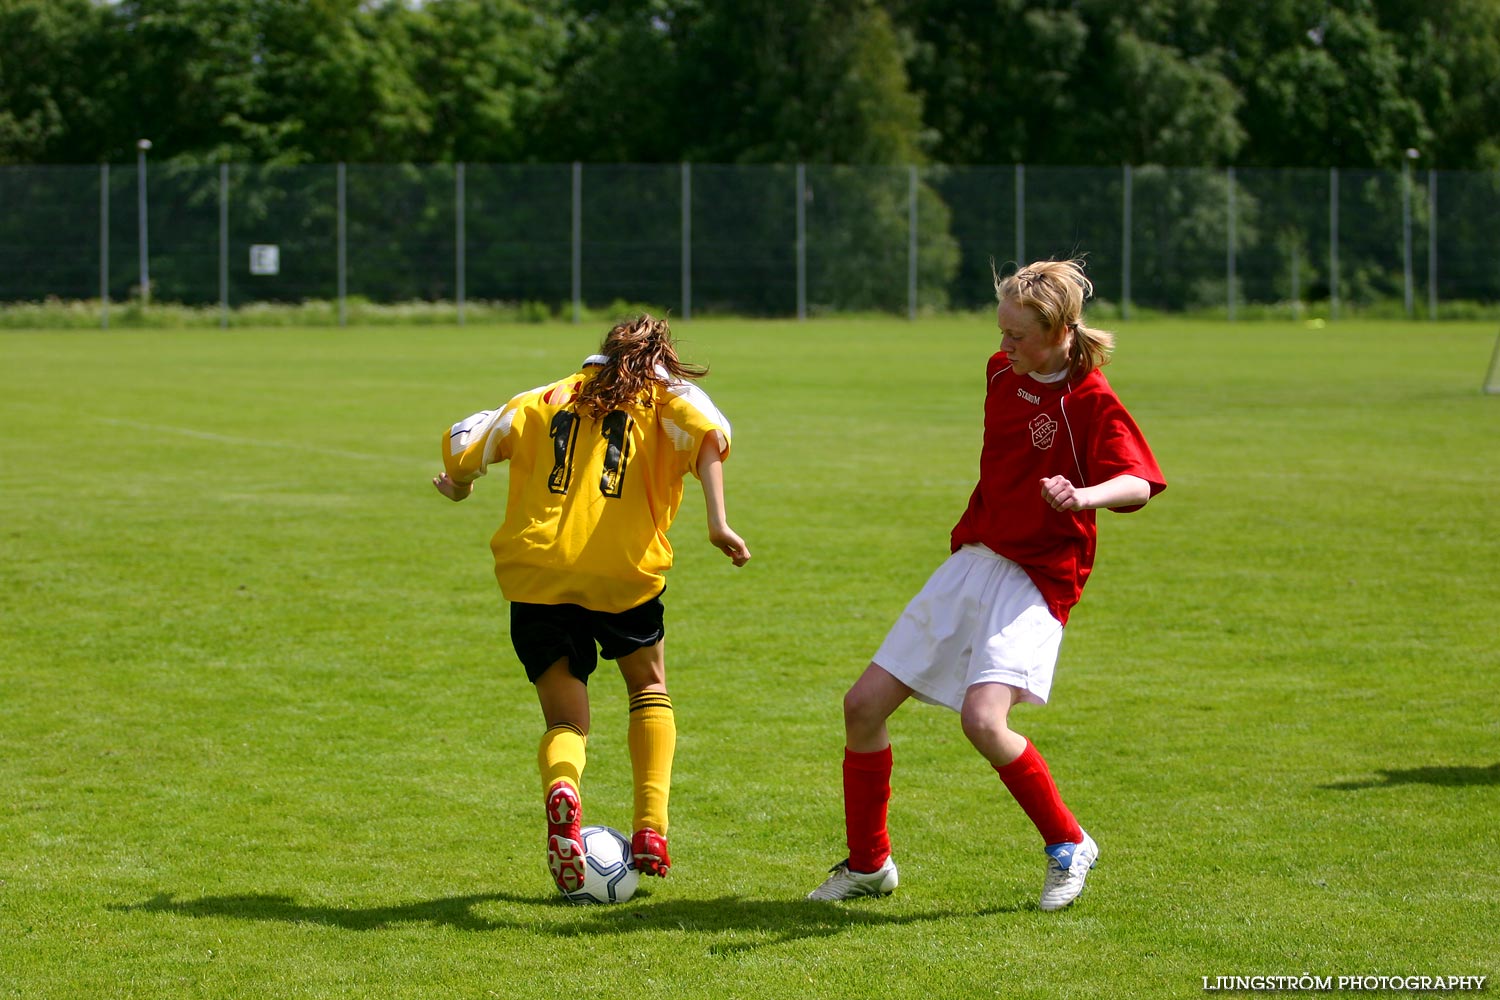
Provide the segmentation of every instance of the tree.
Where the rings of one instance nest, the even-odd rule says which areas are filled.
[[[1500,65],[1500,0],[1446,0],[1438,5],[1418,0],[1378,0],[1376,7],[1383,28],[1396,39],[1404,58],[1404,88],[1421,103],[1431,134],[1421,148],[1424,163],[1446,169],[1500,169],[1500,141],[1493,124],[1500,119],[1500,76],[1494,69]]]
[[[983,5],[960,0],[889,0],[896,21],[917,40],[911,76],[927,110],[927,124],[939,135],[935,158],[949,163],[1009,163],[1089,165],[1153,162],[1183,165],[1226,162],[1244,139],[1234,119],[1239,97],[1222,70],[1222,54],[1206,25],[1214,0],[1147,0],[1129,5],[1097,0],[1066,4],[1006,0]]]
[[[1294,0],[1275,0],[1260,5],[1224,4],[1219,8],[1218,29],[1232,50],[1231,76],[1246,98],[1240,117],[1249,138],[1237,163],[1248,166],[1376,166],[1395,168],[1405,148],[1424,145],[1431,133],[1422,106],[1403,86],[1402,40],[1383,30],[1369,0],[1343,0],[1311,8]]]
[[[538,120],[539,157],[563,160],[647,162],[808,162],[886,164],[919,162],[923,157],[921,107],[908,88],[900,39],[884,10],[870,0],[695,0],[584,1],[569,5],[568,50],[558,70],[558,87]]]
[[[267,0],[261,2],[259,47],[262,124],[279,123],[284,129],[288,158],[306,162],[399,162],[410,159],[432,127],[426,99],[411,76],[408,40],[404,37],[402,20],[393,15],[396,3],[362,4],[357,0]]]
[[[0,51],[0,163],[93,162],[106,157],[118,143],[117,113],[124,96],[125,62],[119,50],[109,44],[110,12],[89,0],[0,0],[0,37],[6,40]]]
[[[914,88],[923,101],[925,120],[935,138],[934,158],[947,163],[1060,162],[1061,144],[1078,105],[1069,81],[1080,75],[1089,28],[1075,9],[1035,8],[1021,0],[1000,0],[993,4],[976,4],[966,0],[890,0],[888,6],[896,23],[909,33],[915,45],[908,65]]]
[[[1109,34],[1097,69],[1088,74],[1093,96],[1079,111],[1077,123],[1069,132],[1076,162],[1103,163],[1111,153],[1118,162],[1153,163],[1174,166],[1214,165],[1232,160],[1246,138],[1235,116],[1240,97],[1235,89],[1217,68],[1217,57],[1184,57],[1179,51],[1123,28]],[[1129,95],[1124,101],[1110,95]]]
[[[885,11],[871,0],[588,0],[570,5],[567,52],[558,70],[558,88],[536,128],[541,159],[644,163],[852,165],[850,169],[809,169],[803,207],[808,225],[807,274],[811,307],[895,308],[905,304],[909,179],[904,167],[924,160],[921,105],[907,87],[902,39]],[[710,228],[717,267],[750,271],[777,248],[793,255],[798,190],[789,176],[754,188],[735,206],[697,200],[714,218],[701,220],[694,233]],[[652,220],[677,209],[676,189],[663,199],[656,172],[644,171],[637,178],[616,177],[610,206],[589,212],[585,233],[623,234],[633,239],[657,227],[639,219],[643,206],[660,205]],[[924,304],[941,304],[958,261],[946,208],[925,184],[920,189],[919,297]],[[769,281],[756,288],[757,300],[738,304],[753,311],[784,311],[785,287]],[[748,171],[757,183],[780,171]],[[782,273],[790,280],[795,272],[789,262]]]
[[[526,158],[531,149],[527,126],[553,86],[552,69],[560,57],[563,43],[563,28],[552,3],[515,0],[430,0],[420,8],[387,12],[387,20],[404,22],[404,47],[411,62],[412,79],[423,98],[427,127],[410,153],[416,161],[517,162]]]
[[[719,162],[805,162],[865,165],[919,163],[925,159],[921,104],[909,88],[900,38],[885,11],[867,0],[802,0],[788,4],[774,0],[742,0],[706,5],[701,17],[685,31],[678,97],[693,125],[683,144],[687,158]]]
[[[136,138],[150,138],[158,156],[206,163],[217,159],[276,158],[281,152],[288,126],[272,117],[261,104],[262,20],[268,12],[253,0],[125,0],[109,9],[107,42],[119,49],[130,68],[129,85],[120,94],[115,109],[117,124],[124,129],[107,152],[110,158],[129,158]]]

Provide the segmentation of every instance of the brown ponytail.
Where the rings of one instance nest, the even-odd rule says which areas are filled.
[[[632,406],[650,405],[652,386],[665,386],[675,381],[700,379],[708,373],[707,367],[684,363],[678,359],[668,323],[646,313],[632,320],[617,324],[605,337],[598,352],[609,359],[593,378],[585,382],[578,392],[576,402],[580,410],[598,418],[614,410]]]

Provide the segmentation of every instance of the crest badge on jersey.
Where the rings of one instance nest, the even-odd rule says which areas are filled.
[[[1044,413],[1032,419],[1028,425],[1031,435],[1032,445],[1041,450],[1047,450],[1052,447],[1059,426],[1056,420]]]

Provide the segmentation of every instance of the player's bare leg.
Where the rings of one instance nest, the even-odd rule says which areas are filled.
[[[848,857],[833,867],[822,885],[809,894],[809,900],[839,900],[871,895],[887,895],[897,887],[899,875],[891,855],[887,823],[892,757],[886,721],[914,692],[873,661],[845,695],[846,750],[843,765],[844,801]]]
[[[975,748],[996,768],[1003,767],[1020,757],[1027,745],[1027,738],[1009,728],[1009,714],[1022,695],[1018,689],[998,682],[972,685],[966,693],[961,711],[961,722],[964,734]]]
[[[1086,879],[1099,854],[1098,844],[1082,829],[1063,801],[1044,759],[1027,738],[1009,728],[1008,714],[1021,697],[1021,691],[1001,683],[977,684],[967,690],[961,712],[964,734],[990,763],[1041,834],[1047,858],[1045,880],[1039,903],[1042,910],[1058,910],[1071,904],[1084,889]]]
[[[913,693],[912,689],[872,661],[846,694],[843,703],[847,749],[858,753],[877,752],[890,746],[886,721]]]

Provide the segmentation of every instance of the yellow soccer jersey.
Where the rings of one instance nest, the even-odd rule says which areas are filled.
[[[445,471],[453,481],[466,484],[485,474],[490,463],[509,460],[511,467],[505,520],[491,540],[496,576],[506,600],[545,604],[571,603],[602,612],[626,611],[660,594],[674,555],[666,534],[681,503],[685,474],[696,474],[696,458],[706,435],[715,434],[723,457],[729,455],[730,425],[703,390],[689,381],[653,389],[653,404],[613,411],[598,420],[573,406],[577,388],[598,369],[589,366],[557,382],[519,394],[497,410],[481,411],[454,425],[443,437]]]

